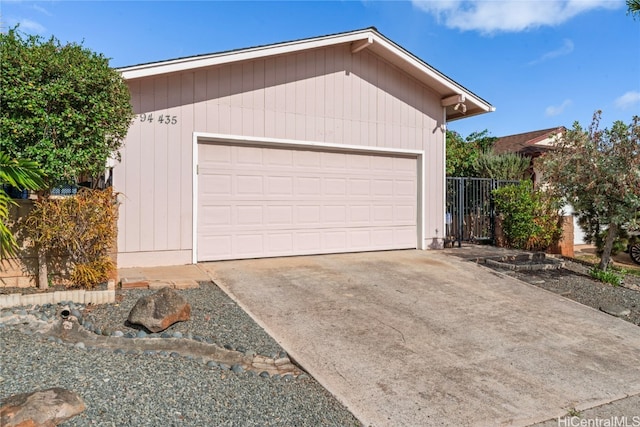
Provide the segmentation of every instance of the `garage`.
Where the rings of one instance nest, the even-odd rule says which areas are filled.
[[[413,248],[418,247],[418,155],[409,153],[378,153],[361,150],[348,151],[323,148],[288,147],[218,142],[202,142],[197,144],[198,154],[197,179],[197,262],[218,260]]]
[[[402,249],[441,249],[445,240],[445,163],[447,122],[493,111],[493,106],[378,32],[374,27],[347,32],[123,67],[119,70],[129,86],[135,117],[121,149],[121,161],[113,167],[113,187],[120,195],[117,250],[120,268],[188,264],[203,261]]]

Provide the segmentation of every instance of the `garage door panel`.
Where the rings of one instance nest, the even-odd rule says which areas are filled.
[[[417,247],[417,163],[415,158],[398,158],[375,155],[295,150],[235,145],[199,144],[197,247],[199,261],[389,249],[412,248]]]
[[[236,189],[237,194],[244,195],[253,195],[262,196],[264,193],[264,186],[263,188],[264,177],[256,175],[238,175],[234,177],[237,184]]]
[[[232,225],[232,210],[231,206],[203,206],[200,213],[201,217],[201,227],[223,226],[227,227]]]
[[[371,158],[371,170],[375,172],[389,172],[394,170],[394,165],[393,158],[386,157],[380,156],[376,156]]]
[[[293,207],[289,205],[276,206],[268,205],[266,209],[267,214],[266,221],[267,225],[271,225],[278,226],[287,225],[291,226],[293,223]]]
[[[308,206],[297,206],[297,211],[296,222],[300,224],[305,224],[310,225],[312,224],[319,225],[321,216],[321,209],[320,205],[312,205]]]
[[[415,223],[416,219],[416,213],[414,205],[395,205],[394,208],[394,222],[396,223],[411,224]]]
[[[340,153],[321,153],[321,166],[325,171],[336,170],[342,171],[347,168],[346,158],[344,154]]]
[[[285,176],[269,176],[267,179],[267,195],[272,196],[293,196],[293,188],[294,186],[293,177]]]
[[[293,155],[294,167],[315,168],[320,168],[321,164],[321,159],[320,152],[314,151],[302,151],[294,150]]]
[[[302,231],[295,234],[296,250],[301,254],[306,254],[315,253],[321,246],[321,233],[318,231],[310,232],[306,232]]]
[[[242,150],[237,150],[235,146],[232,146],[233,159],[238,166],[258,166],[263,164],[262,153],[263,155],[263,149],[258,147],[242,147]]]
[[[333,196],[346,196],[346,187],[347,187],[345,178],[325,178],[323,181],[323,193],[320,195]]]
[[[294,249],[294,238],[293,233],[281,233],[268,235],[267,242],[267,252],[277,254],[282,254],[291,253]]]
[[[340,226],[347,226],[347,207],[343,205],[326,205],[322,207],[321,219],[322,223],[329,224],[336,224]]]
[[[238,206],[236,212],[237,210],[237,225],[243,226],[244,225],[262,225],[265,221],[263,215],[263,206]]]
[[[392,196],[394,187],[394,181],[390,179],[385,180],[374,180],[372,186],[373,184],[373,195],[378,196]]]
[[[371,211],[370,205],[351,205],[349,209],[349,221],[355,225],[369,224]]]
[[[408,196],[409,198],[413,197],[416,193],[416,185],[414,180],[402,179],[395,179],[394,182],[394,194],[398,196]]]
[[[294,166],[293,152],[289,150],[265,150],[265,165],[286,166]]]
[[[299,177],[296,179],[297,189],[296,193],[301,196],[316,195],[320,195],[322,182],[322,179],[317,177]]]
[[[206,150],[201,150],[202,157],[200,157],[200,161],[208,164],[217,165],[222,165],[227,166],[232,163],[232,147],[227,145],[212,145]]]
[[[203,172],[201,180],[202,191],[204,195],[213,194],[229,194],[232,190],[232,176],[227,174],[223,175],[219,174],[206,174],[206,171]]]
[[[322,249],[330,251],[337,251],[344,250],[347,246],[347,231],[327,231],[322,234]]]
[[[356,197],[360,196],[369,197],[371,194],[371,181],[368,179],[349,179],[349,195]]]

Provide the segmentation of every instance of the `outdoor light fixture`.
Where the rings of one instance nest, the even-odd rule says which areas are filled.
[[[459,103],[458,103],[454,106],[454,110],[459,111],[463,114],[465,114],[467,109],[465,104]]]
[[[465,114],[467,109],[466,105],[464,103],[466,99],[464,94],[459,94],[451,96],[441,99],[441,106],[446,107],[453,106],[453,109],[462,113]]]

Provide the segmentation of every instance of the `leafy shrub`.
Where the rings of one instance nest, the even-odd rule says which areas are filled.
[[[107,256],[104,256],[99,259],[91,261],[87,263],[79,264],[75,264],[70,277],[71,282],[76,285],[83,288],[93,288],[97,283],[101,283],[108,279],[109,275],[115,268],[114,262]]]
[[[472,165],[477,176],[487,178],[509,180],[517,180],[524,179],[529,177],[530,159],[519,154],[515,153],[505,153],[497,154],[492,151],[486,151],[479,154]]]
[[[605,283],[608,283],[614,286],[618,286],[622,284],[622,276],[610,270],[602,270],[597,267],[595,267],[589,270],[590,276],[595,279]]]
[[[48,253],[66,257],[70,265],[70,278],[73,285],[89,288],[107,280],[115,266],[108,256],[108,252],[116,237],[116,229],[117,205],[111,189],[101,190],[81,189],[76,196],[57,199],[45,199],[37,202],[25,222],[32,240]]]
[[[545,250],[552,245],[558,242],[562,233],[561,217],[558,212],[560,208],[560,200],[542,191],[532,189],[531,181],[523,181],[517,185],[508,185],[493,191],[496,210],[503,218],[502,227],[508,246],[519,249],[530,250]]]

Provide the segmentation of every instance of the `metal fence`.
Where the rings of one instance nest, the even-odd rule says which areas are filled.
[[[112,168],[106,171],[106,173],[95,180],[71,184],[65,184],[52,188],[50,192],[51,196],[71,196],[76,195],[79,189],[83,187],[98,189],[102,190],[112,186]],[[32,192],[25,190],[18,189],[7,184],[0,184],[0,188],[6,192],[12,199],[28,199]]]
[[[494,243],[495,219],[494,204],[492,190],[508,185],[517,185],[520,181],[462,177],[447,177],[446,200],[446,215],[447,241],[453,243],[457,242],[459,247],[462,241],[479,243],[481,242]]]

